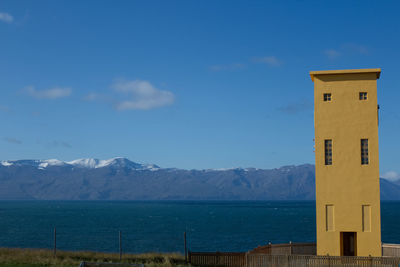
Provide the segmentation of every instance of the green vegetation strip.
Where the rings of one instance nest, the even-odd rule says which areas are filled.
[[[64,251],[57,251],[57,255],[55,258],[52,250],[40,249],[29,249],[7,248],[0,248],[0,266],[9,267],[20,267],[25,266],[40,267],[49,266],[72,267],[78,267],[82,261],[91,262],[123,263],[138,264],[143,264],[147,267],[155,267],[184,266],[185,264],[183,255],[176,253],[167,253],[163,254],[159,253],[133,254],[124,254],[121,261],[119,261],[119,254],[115,253],[108,253],[85,251],[74,252]]]

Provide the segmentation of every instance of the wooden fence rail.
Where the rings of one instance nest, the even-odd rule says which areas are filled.
[[[80,267],[144,267],[144,264],[137,264],[119,263],[110,263],[92,262],[87,262],[83,261],[79,266]]]
[[[382,254],[383,256],[396,257],[400,257],[400,244],[391,244],[383,243],[382,246]]]
[[[330,256],[300,255],[272,255],[252,253],[245,253],[219,252],[215,253],[197,252],[189,252],[189,262],[195,266],[216,266],[239,267],[310,267],[362,267],[398,267],[400,263],[400,258],[384,257],[352,257]]]
[[[254,254],[260,254],[283,255],[316,255],[316,244],[314,243],[288,243],[286,244],[270,244],[262,246],[260,246],[250,251],[249,252],[249,253]]]
[[[298,266],[303,267],[315,267],[319,266],[334,267],[382,267],[398,267],[400,263],[400,258],[378,257],[349,257],[333,256],[287,255],[275,255],[253,254],[247,254],[247,267],[293,267]]]
[[[189,261],[192,265],[201,266],[215,266],[238,267],[246,267],[246,252],[217,252],[213,253],[203,252],[193,252],[189,251],[188,256]]]

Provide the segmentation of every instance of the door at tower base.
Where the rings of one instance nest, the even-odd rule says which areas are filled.
[[[355,232],[342,232],[340,233],[341,251],[341,256],[357,256],[356,251],[357,251],[356,247],[357,237],[357,233]]]
[[[380,69],[363,69],[359,70],[342,70],[309,72],[314,83],[314,95],[315,149],[316,187],[317,255],[342,256],[348,255],[365,256],[381,256],[380,194],[379,189],[379,159],[378,136],[377,95],[377,80],[380,75]]]

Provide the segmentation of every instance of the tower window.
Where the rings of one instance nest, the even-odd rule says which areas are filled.
[[[332,165],[332,141],[331,139],[327,139],[326,141],[325,139],[325,165]]]
[[[334,231],[334,206],[332,205],[327,205],[325,206],[326,212],[326,231]]]
[[[326,101],[331,101],[331,93],[324,93],[323,96],[323,100]]]
[[[367,100],[367,92],[360,92],[359,95],[359,100]]]
[[[367,165],[369,164],[368,149],[368,139],[361,139],[361,164],[363,165]]]

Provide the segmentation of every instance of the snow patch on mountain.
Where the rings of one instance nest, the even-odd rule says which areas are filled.
[[[142,165],[144,167],[142,168],[148,170],[152,171],[156,171],[161,169],[160,167],[154,164],[146,164]]]
[[[106,159],[108,160],[102,160],[90,158],[86,159],[79,159],[67,162],[65,163],[75,166],[85,168],[89,168],[94,169],[108,167],[119,167],[138,170],[148,170],[153,171],[158,170],[161,168],[159,166],[152,164],[141,164],[133,162],[125,158],[119,157],[115,157],[117,158]]]
[[[47,159],[49,160],[44,160],[40,161],[40,164],[38,166],[39,169],[43,169],[48,167],[51,166],[62,166],[66,164],[65,162],[55,159]]]
[[[260,170],[257,168],[245,168],[238,167],[234,168],[219,168],[209,169],[205,169],[206,172],[214,171],[216,172],[233,171],[242,171],[247,172],[256,170]]]
[[[8,161],[1,161],[1,165],[6,166],[11,166],[14,164]]]
[[[111,158],[113,159],[103,160],[98,161],[98,164],[94,167],[96,168],[100,168],[105,167],[111,165],[115,163],[115,158]]]
[[[72,165],[80,167],[91,168],[96,168],[99,164],[100,160],[91,158],[86,158],[88,159],[79,159],[67,162],[65,163]]]

